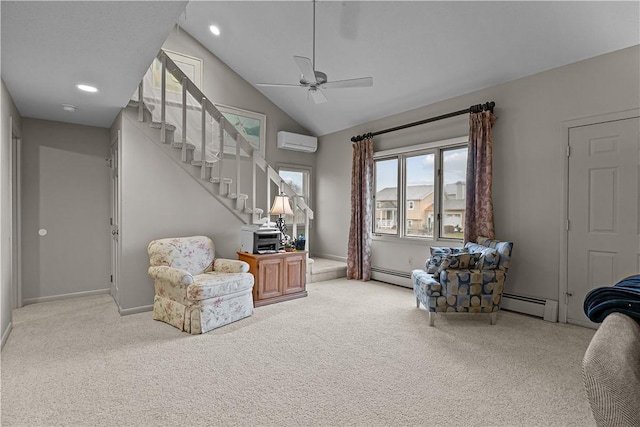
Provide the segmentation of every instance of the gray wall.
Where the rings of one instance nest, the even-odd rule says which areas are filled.
[[[566,137],[563,133],[563,121],[638,108],[640,103],[639,70],[639,47],[635,46],[475,92],[321,137],[319,143],[316,196],[318,200],[332,200],[333,204],[318,204],[316,226],[313,236],[317,252],[338,258],[346,257],[349,226],[349,188],[352,150],[350,136],[383,129],[458,110],[474,104],[495,101],[498,120],[493,128],[494,150],[494,206],[497,239],[514,241],[514,254],[506,287],[509,292],[541,298],[558,299],[560,259],[564,212],[564,177]],[[441,121],[375,137],[374,144],[375,151],[460,136],[468,135],[468,115]],[[403,271],[421,266],[428,255],[428,243],[412,244],[392,239],[373,241],[373,266]],[[407,261],[413,257],[413,266]]]
[[[12,319],[12,302],[13,296],[11,284],[11,275],[12,229],[14,225],[11,212],[11,203],[12,193],[10,176],[11,164],[10,152],[11,140],[11,131],[10,123],[13,119],[13,128],[20,137],[21,129],[21,116],[16,108],[12,98],[6,88],[4,81],[0,79],[0,97],[1,101],[0,112],[0,302],[0,310],[2,342],[3,346],[8,334]]]
[[[149,125],[137,123],[135,114],[126,110],[115,122],[111,130],[113,136],[118,129],[122,130],[121,164],[120,177],[121,181],[122,215],[120,227],[121,249],[120,274],[118,280],[118,296],[121,313],[126,314],[148,309],[153,302],[153,280],[147,275],[148,263],[147,246],[150,241],[158,238],[196,235],[209,235],[216,243],[216,256],[237,259],[241,222],[221,205],[187,173],[178,166],[146,136],[147,130],[139,127]],[[281,130],[306,134],[309,133],[184,31],[180,29],[172,32],[162,48],[203,59],[203,93],[217,103],[266,114],[267,118],[266,135],[266,159],[275,168],[278,162],[315,167],[315,154],[302,153],[278,149],[276,145],[276,133]],[[258,188],[261,208],[266,204],[266,184]]]
[[[22,196],[22,264],[23,302],[28,303],[71,294],[86,294],[109,289],[110,284],[110,172],[104,160],[109,157],[109,129],[24,118],[23,123]],[[38,234],[39,229],[46,229],[48,233],[44,237]]]

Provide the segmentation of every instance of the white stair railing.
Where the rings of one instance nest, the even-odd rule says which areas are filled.
[[[167,130],[176,128],[174,135],[180,135],[180,140],[173,143],[174,147],[181,149],[182,162],[194,164],[200,166],[200,179],[218,184],[218,196],[232,200],[227,207],[236,211],[252,214],[252,219],[244,222],[257,222],[263,212],[268,212],[271,199],[271,187],[272,183],[278,186],[279,190],[289,196],[294,213],[304,211],[305,225],[306,251],[309,244],[309,222],[315,215],[310,208],[264,159],[259,150],[254,149],[246,139],[222,114],[213,102],[191,81],[162,49],[155,58],[159,63],[153,63],[138,89],[138,119],[144,122],[145,108],[150,111],[153,118],[158,116],[161,143],[167,143]],[[258,167],[267,175],[266,186],[267,206],[261,208],[257,206]],[[241,183],[242,173],[242,152],[249,155],[251,167],[251,184]],[[228,136],[235,142],[235,153],[226,159],[224,154],[225,140]],[[227,161],[232,161],[235,168],[235,179],[225,176]],[[180,98],[168,99],[169,84],[172,84],[171,92],[176,93],[176,84],[180,86]],[[250,196],[242,191],[243,186],[250,188]],[[293,235],[297,237],[297,224],[294,220]],[[189,115],[190,111],[200,113],[198,118]],[[214,123],[219,127],[215,136]],[[157,72],[160,68],[160,78],[158,83]]]

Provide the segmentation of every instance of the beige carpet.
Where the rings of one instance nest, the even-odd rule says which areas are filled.
[[[255,309],[254,316],[204,335],[191,336],[161,322],[153,321],[150,312],[120,317],[111,298],[107,295],[29,305],[14,312],[14,329],[2,353],[2,425],[163,426],[229,425],[268,426],[418,425],[425,426],[594,426],[582,384],[580,362],[594,331],[570,325],[554,324],[514,313],[500,312],[496,326],[490,326],[487,315],[438,317],[435,328],[429,327],[426,310],[416,308],[411,290],[375,282],[366,283],[342,280],[309,284],[309,297]]]

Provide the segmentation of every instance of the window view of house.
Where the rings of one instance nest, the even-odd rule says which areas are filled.
[[[405,213],[406,223],[405,236],[433,237],[434,217],[434,189],[435,153],[429,153],[405,157]]]
[[[442,195],[442,218],[440,236],[447,238],[453,238],[462,239],[463,237],[466,196],[466,181],[467,147],[442,150],[442,175],[444,185]]]
[[[403,236],[411,237],[463,239],[466,184],[467,146],[457,146],[452,148],[439,148],[416,154],[403,154],[375,161],[375,184],[374,233],[386,235],[399,235],[398,224],[405,223]],[[398,210],[399,197],[398,192],[399,186],[404,189],[403,211]],[[402,182],[398,186],[398,170],[400,163],[403,167]],[[441,170],[441,179],[437,180],[437,169]]]
[[[397,210],[398,198],[398,158],[375,161],[375,201],[376,201],[374,213],[374,232],[380,234],[398,234],[398,214]]]

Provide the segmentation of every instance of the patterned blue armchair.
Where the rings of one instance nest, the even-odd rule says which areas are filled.
[[[431,258],[427,260],[426,270],[413,270],[412,281],[418,309],[421,303],[429,311],[429,325],[434,326],[436,313],[453,312],[489,313],[491,325],[495,324],[500,304],[513,246],[513,242],[505,242],[479,237],[476,243],[467,242],[463,248],[431,248]]]

